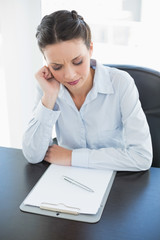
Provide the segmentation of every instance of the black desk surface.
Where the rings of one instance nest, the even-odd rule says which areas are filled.
[[[84,240],[160,240],[160,169],[156,168],[151,168],[150,171],[133,173],[131,172],[118,172],[114,182],[101,219],[98,223],[93,224],[78,222],[50,217],[21,212],[19,206],[43,173],[47,169],[48,165],[47,163],[42,163],[35,165],[28,164],[24,157],[20,149],[0,148],[0,240]]]

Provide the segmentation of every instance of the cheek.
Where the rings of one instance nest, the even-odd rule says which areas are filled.
[[[54,77],[58,82],[62,83],[62,78],[63,80],[62,73],[59,71],[54,71],[50,69],[51,72]]]
[[[81,68],[80,72],[82,73],[80,74],[85,76],[88,75],[88,74],[90,70],[90,63],[84,63],[82,67]]]
[[[90,67],[90,61],[86,61],[86,58],[83,63],[80,65],[76,67],[76,72],[81,76],[85,77],[87,74],[88,76],[88,74]]]

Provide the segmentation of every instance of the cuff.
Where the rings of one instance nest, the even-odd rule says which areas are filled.
[[[89,156],[90,150],[88,149],[76,149],[72,151],[72,161],[71,165],[73,166],[80,167],[84,167],[88,168],[89,166]]]
[[[60,111],[57,111],[51,110],[47,108],[43,105],[41,101],[40,101],[35,111],[35,118],[39,120],[41,122],[49,125],[53,125],[57,120],[60,114]]]

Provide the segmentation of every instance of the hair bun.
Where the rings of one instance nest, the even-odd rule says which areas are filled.
[[[74,20],[80,20],[84,21],[83,16],[82,18],[79,14],[78,16],[78,13],[74,10],[71,11],[72,17]]]

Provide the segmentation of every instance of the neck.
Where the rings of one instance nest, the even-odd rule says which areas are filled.
[[[82,88],[79,89],[74,92],[70,92],[71,95],[73,99],[81,98],[85,99],[88,93],[91,89],[93,85],[94,71],[91,67],[90,72],[88,78],[84,85],[83,84]]]
[[[79,110],[83,104],[89,91],[90,91],[93,85],[94,71],[91,67],[90,72],[88,78],[86,82],[81,89],[79,89],[76,91],[71,93],[70,91],[70,93],[73,100],[78,109]]]

